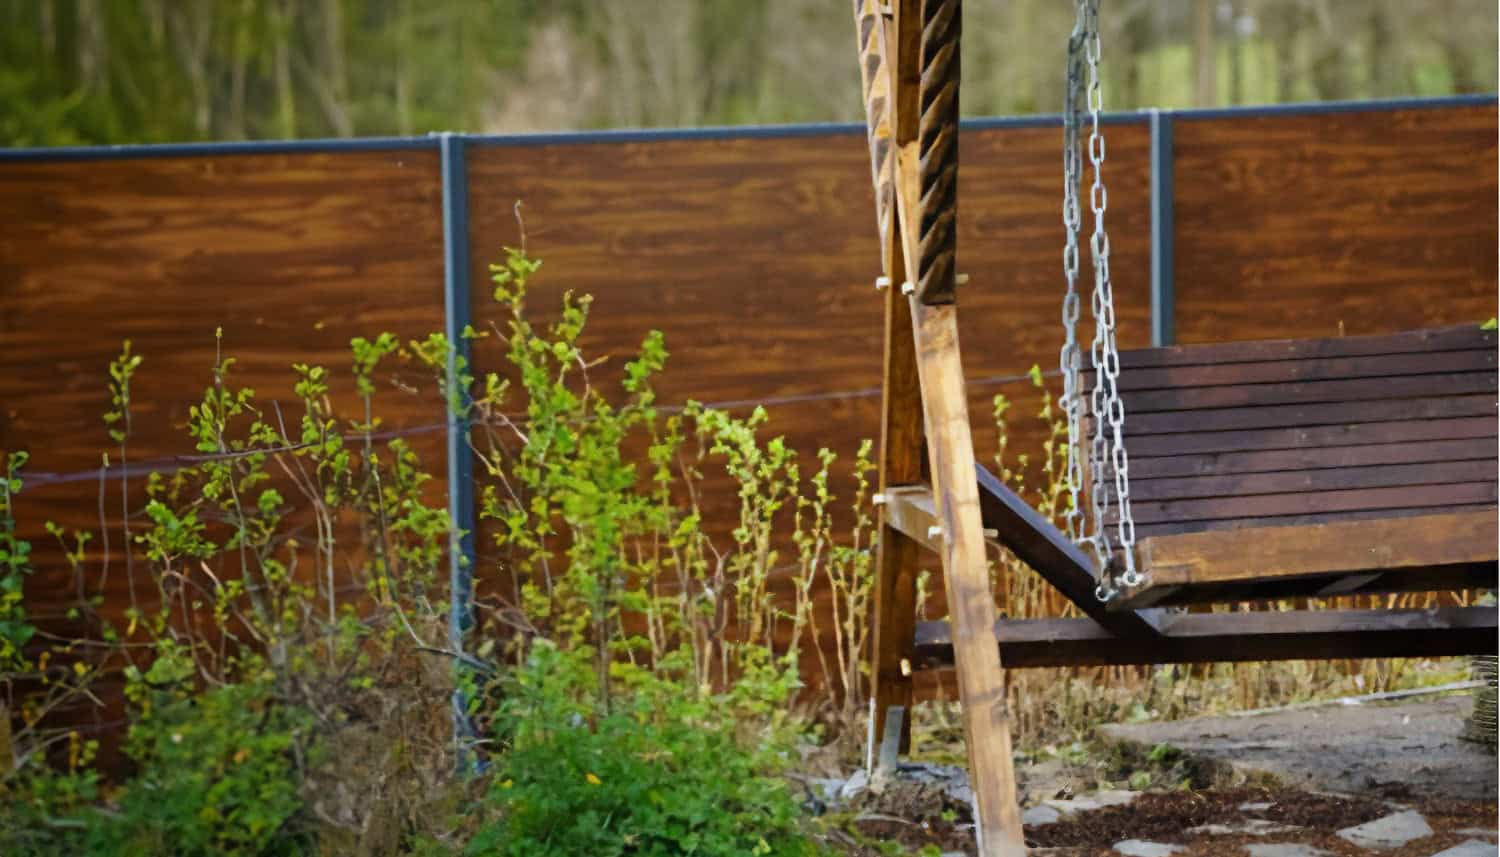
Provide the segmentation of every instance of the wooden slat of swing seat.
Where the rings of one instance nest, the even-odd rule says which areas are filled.
[[[1496,367],[1495,348],[1491,345],[1427,353],[1403,353],[1321,358],[1316,360],[1300,359],[1285,359],[1151,367],[1131,367],[1119,377],[1120,390],[1127,391],[1169,389],[1191,386],[1307,382],[1372,378],[1388,378],[1451,372],[1481,371]]]
[[[1305,339],[1261,340],[1172,346],[1133,350],[1120,353],[1120,366],[1125,370],[1166,367],[1216,365],[1266,361],[1324,361],[1340,358],[1482,349],[1494,349],[1497,341],[1497,330],[1482,330],[1475,324],[1425,329],[1384,335]]]
[[[1497,468],[1495,334],[1474,325],[1385,336],[1181,346],[1122,353],[1120,374],[1139,563],[1151,574],[1148,585],[1115,602],[1118,608],[1210,601],[1259,600],[1341,593],[1495,587]]]
[[[1397,519],[1346,520],[1284,527],[1254,527],[1145,538],[1138,544],[1137,563],[1149,580],[1144,586],[1123,592],[1117,600],[1118,608],[1134,608],[1199,600],[1241,601],[1378,592],[1492,588],[1496,586],[1496,512],[1492,510],[1416,516]]]

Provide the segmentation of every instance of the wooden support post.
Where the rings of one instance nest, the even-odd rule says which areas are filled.
[[[1004,681],[994,635],[994,614],[954,309],[960,0],[854,0],[883,265],[891,290],[887,298],[881,490],[918,482],[921,440],[914,418],[920,400],[953,633],[975,806],[977,836],[981,857],[1022,857],[1025,853],[1014,775]],[[883,512],[876,598],[872,743],[883,735],[886,712],[898,704],[909,712],[917,542],[900,532]]]
[[[893,705],[912,711],[912,650],[916,619],[916,581],[921,552],[919,544],[892,523],[893,510],[887,503],[880,508],[880,538],[876,575],[872,697],[874,705],[871,746],[884,735],[887,713]],[[908,300],[895,288],[887,290],[880,489],[883,494],[921,481],[923,452],[922,409]],[[910,751],[910,717],[905,717],[900,727],[900,753]],[[891,250],[899,273],[901,264],[901,252],[898,240]]]
[[[995,616],[975,474],[975,464],[959,349],[955,306],[926,306],[913,296],[912,314],[937,515],[955,661],[964,722],[971,782],[975,795],[981,854],[985,857],[1012,857],[1025,854],[1013,767],[1009,718],[999,652],[994,639]]]
[[[892,130],[891,75],[887,65],[886,42],[893,23],[882,0],[853,0],[868,123],[868,135],[883,272],[888,286],[884,295],[885,307],[882,418],[879,485],[881,493],[922,481],[923,441],[920,395],[908,302],[899,286],[905,269],[900,227],[894,202]],[[918,545],[890,523],[890,508],[881,506],[874,603],[871,698],[873,707],[869,736],[869,766],[873,768],[876,743],[884,739],[887,714],[893,705],[912,711],[912,649],[915,626],[916,582],[920,552]],[[901,719],[899,750],[904,753],[910,750],[910,716]]]

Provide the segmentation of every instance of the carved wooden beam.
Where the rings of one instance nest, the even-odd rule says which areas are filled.
[[[919,170],[918,277],[915,294],[926,305],[953,303],[956,289],[956,241],[961,11],[961,0],[922,0],[918,138]]]

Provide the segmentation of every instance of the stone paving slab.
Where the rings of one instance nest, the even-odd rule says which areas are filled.
[[[1410,810],[1406,810],[1338,831],[1337,836],[1359,847],[1385,850],[1397,848],[1411,841],[1433,835],[1434,831],[1420,813]]]
[[[1251,857],[1332,857],[1331,852],[1301,843],[1257,843],[1244,846],[1246,853]]]
[[[1132,839],[1116,843],[1113,850],[1126,857],[1168,857],[1182,851],[1186,850],[1184,846],[1180,845],[1152,842]]]
[[[1404,797],[1444,798],[1493,801],[1500,797],[1500,783],[1495,754],[1476,744],[1461,740],[1464,720],[1472,708],[1472,699],[1465,694],[1404,702],[1320,707],[1241,717],[1195,718],[1177,721],[1102,726],[1104,736],[1149,747],[1164,743],[1201,757],[1221,761],[1243,771],[1268,772],[1289,785],[1319,791],[1380,796],[1398,800]]]
[[[1479,840],[1469,840],[1453,847],[1440,852],[1432,857],[1496,857],[1500,852],[1500,847],[1493,843]]]

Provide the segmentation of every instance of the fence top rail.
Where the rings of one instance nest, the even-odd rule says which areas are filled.
[[[103,146],[0,148],[0,165],[19,162],[73,161],[262,154],[332,153],[366,151],[437,151],[444,134],[435,132],[424,136],[143,144]],[[497,134],[451,133],[469,145],[500,147],[551,145],[644,143],[679,141],[787,138],[864,134],[865,126],[860,123],[806,123],[768,126],[732,126]],[[1452,96],[1280,104],[1274,105],[1179,109],[1145,109],[1107,113],[1100,118],[1108,124],[1145,124],[1155,115],[1184,120],[1257,118],[1396,110],[1443,109],[1498,105],[1496,93]],[[981,117],[962,120],[963,130],[1061,127],[1061,114],[1041,114],[1029,116]]]

